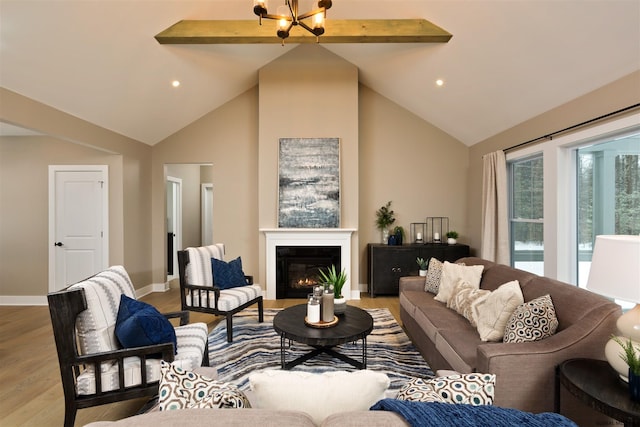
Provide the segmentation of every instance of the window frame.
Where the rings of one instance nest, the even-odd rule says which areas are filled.
[[[576,172],[577,166],[577,148],[593,144],[604,139],[619,137],[640,131],[640,113],[635,113],[620,118],[607,121],[596,125],[559,136],[542,143],[532,145],[506,153],[507,163],[542,154],[544,167],[543,174],[544,232],[544,275],[568,283],[577,284],[578,273],[577,234],[577,209],[576,205],[577,191]]]

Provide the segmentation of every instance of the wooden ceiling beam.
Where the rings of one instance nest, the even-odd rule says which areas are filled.
[[[388,19],[366,20],[335,20],[327,19],[325,26],[325,34],[319,37],[319,43],[447,43],[453,35],[425,19]],[[276,21],[264,19],[261,26],[256,18],[255,20],[183,20],[178,22],[155,36],[156,40],[161,44],[260,44],[283,43],[276,35]],[[284,43],[315,43],[317,37],[297,25],[291,31]]]

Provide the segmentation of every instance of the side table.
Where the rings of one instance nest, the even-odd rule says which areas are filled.
[[[560,364],[557,368],[556,401],[556,412],[560,411],[560,385],[564,386],[570,393],[589,406],[599,412],[622,422],[627,426],[640,427],[640,403],[632,401],[629,395],[628,388],[606,361],[590,359],[570,359]]]

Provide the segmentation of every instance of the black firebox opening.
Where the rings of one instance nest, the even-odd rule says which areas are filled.
[[[337,271],[341,271],[341,246],[276,246],[276,299],[291,298],[306,298],[313,290],[313,286],[318,283],[319,270],[335,265]]]

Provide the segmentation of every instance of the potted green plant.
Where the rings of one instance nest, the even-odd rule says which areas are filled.
[[[342,314],[346,309],[346,299],[342,294],[343,287],[347,280],[347,276],[345,270],[343,269],[338,273],[336,270],[335,265],[331,265],[328,269],[327,267],[326,272],[320,269],[319,274],[319,280],[326,287],[333,287],[334,295],[334,314]]]
[[[420,257],[419,256],[416,260],[416,261],[419,266],[419,275],[422,276],[426,276],[427,274],[428,262],[424,259]]]
[[[382,243],[386,245],[388,238],[389,228],[395,221],[394,211],[391,208],[391,201],[388,201],[385,205],[379,208],[376,212],[376,227],[381,231],[382,235]]]
[[[458,233],[457,231],[451,230],[446,233],[447,241],[448,244],[455,244],[457,243]]]
[[[640,401],[640,348],[634,345],[633,341],[630,339],[626,339],[626,343],[621,337],[616,336],[612,336],[612,340],[616,342],[623,350],[620,354],[621,359],[629,366],[628,377],[629,390],[632,400],[636,401]]]

